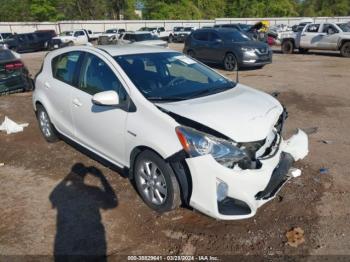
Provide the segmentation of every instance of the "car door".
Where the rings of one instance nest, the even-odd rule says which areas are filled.
[[[78,31],[77,30],[74,34],[75,39],[76,37],[76,44],[84,44],[88,42],[88,40],[87,36],[85,32],[81,30]]]
[[[71,94],[77,84],[77,79],[76,75],[79,70],[82,59],[82,53],[78,51],[73,51],[71,52],[64,53],[53,58],[51,63],[52,77],[48,77],[44,79],[42,85],[44,85],[47,96],[50,100],[52,111],[49,112],[56,127],[61,133],[71,138],[74,138],[74,126],[71,111]]]
[[[75,139],[80,143],[94,152],[107,159],[117,164],[122,165],[125,161],[125,135],[126,123],[128,112],[124,108],[127,101],[127,93],[116,75],[111,64],[104,59],[101,55],[89,53],[85,53],[84,61],[82,65],[79,77],[79,83],[78,88],[74,89],[72,93],[72,113],[75,126]],[[118,92],[120,102],[119,106],[105,106],[97,105],[92,102],[93,95],[97,93],[112,90]]]
[[[335,26],[331,24],[325,23],[322,27],[322,37],[318,43],[318,48],[321,49],[332,50],[336,50],[338,45],[338,38],[339,31]]]
[[[208,44],[204,49],[203,51],[208,60],[215,62],[222,61],[223,59],[223,40],[217,32],[210,32],[209,35],[209,39]]]
[[[191,48],[194,52],[195,53],[195,57],[200,60],[207,61],[208,59],[207,55],[209,44],[209,32],[207,31],[198,30],[193,33],[193,39],[192,43]]]
[[[319,32],[320,26],[320,24],[311,24],[307,25],[301,35],[300,42],[300,47],[306,49],[317,49],[318,47],[318,43],[322,38],[322,32]]]

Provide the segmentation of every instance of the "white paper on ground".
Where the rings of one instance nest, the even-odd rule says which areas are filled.
[[[28,123],[18,124],[12,120],[5,116],[5,118],[3,122],[0,126],[0,131],[3,131],[7,133],[8,134],[16,133],[24,131],[23,130],[25,126],[26,128],[29,124]]]

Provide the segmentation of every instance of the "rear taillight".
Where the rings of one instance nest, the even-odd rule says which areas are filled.
[[[10,63],[9,63],[5,65],[5,69],[8,71],[19,69],[24,67],[24,64],[22,62],[18,61]]]

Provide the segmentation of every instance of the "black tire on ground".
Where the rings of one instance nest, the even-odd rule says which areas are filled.
[[[304,54],[308,53],[309,50],[308,49],[300,48],[299,49],[299,53]]]
[[[69,46],[73,46],[74,44],[72,41],[68,42],[67,46],[68,45]]]
[[[169,43],[172,43],[173,41],[173,35],[169,35],[168,40]]]
[[[345,57],[350,57],[350,42],[345,42],[341,47],[340,51],[342,56]]]
[[[292,41],[291,40],[287,40],[283,42],[281,47],[283,55],[284,54],[292,54],[294,51],[294,45]]]
[[[160,213],[166,212],[175,209],[181,205],[181,198],[179,185],[173,170],[169,164],[165,162],[162,158],[155,153],[149,150],[145,150],[139,154],[135,161],[134,172],[134,182],[139,194],[145,203],[152,209]]]
[[[37,105],[37,110],[36,115],[38,120],[39,126],[40,129],[44,137],[47,142],[52,143],[59,141],[59,139],[57,135],[57,132],[52,123],[47,112],[43,106],[41,105]]]
[[[188,50],[187,53],[187,55],[194,58],[195,56],[195,54],[193,50]]]
[[[34,90],[34,83],[33,79],[32,79],[28,77],[28,81],[27,79],[28,83],[27,85],[24,89],[24,92],[30,91]]]
[[[238,66],[237,60],[234,54],[230,53],[227,53],[225,56],[223,63],[225,70],[230,71],[232,71],[237,70]]]

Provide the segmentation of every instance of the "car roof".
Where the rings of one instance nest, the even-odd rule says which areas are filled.
[[[97,46],[97,48],[102,50],[106,52],[112,56],[125,55],[133,54],[154,53],[176,52],[179,52],[173,50],[159,47],[142,45],[135,44],[132,44],[128,45],[111,45]]]

